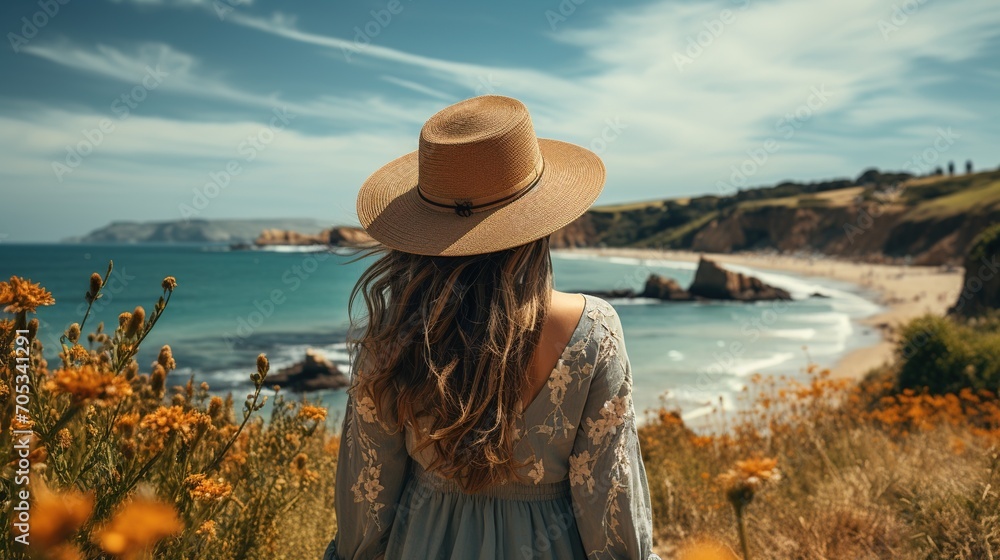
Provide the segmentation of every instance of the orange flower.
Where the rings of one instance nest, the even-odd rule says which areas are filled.
[[[74,402],[79,403],[93,399],[104,401],[109,401],[128,396],[132,393],[131,385],[123,378],[110,372],[102,372],[92,365],[87,364],[76,368],[66,368],[58,370],[53,374],[53,378],[44,384],[46,389],[58,393],[64,393],[72,395]]]
[[[162,406],[143,418],[140,423],[140,429],[144,430],[147,435],[146,444],[148,449],[153,452],[161,450],[167,438],[173,435],[179,435],[184,442],[188,442],[203,429],[211,425],[211,418],[195,410],[184,411],[183,406],[175,405],[170,407]]]
[[[213,540],[216,536],[216,523],[212,520],[207,520],[202,524],[196,532],[197,535],[204,537],[206,541]]]
[[[89,360],[90,355],[89,351],[83,346],[79,344],[74,344],[69,350],[69,357],[72,361],[77,362],[85,362]]]
[[[89,517],[94,507],[94,496],[73,490],[62,493],[55,493],[42,486],[37,492],[31,518],[31,547],[40,552],[52,552],[66,544]]]
[[[724,486],[728,498],[735,506],[740,507],[752,501],[755,494],[764,484],[776,482],[782,477],[777,467],[777,460],[768,458],[752,458],[750,459],[736,462],[735,468],[729,470],[718,477],[720,483]]]
[[[739,560],[729,547],[716,541],[708,539],[697,539],[682,547],[678,553],[677,560]]]
[[[209,479],[203,474],[192,474],[187,477],[184,482],[188,487],[191,498],[197,501],[206,502],[219,502],[229,496],[232,491],[231,485],[220,478],[216,480]]]
[[[128,559],[140,558],[152,546],[164,538],[180,533],[184,528],[173,506],[146,498],[136,498],[118,510],[111,521],[94,533],[94,540],[105,552]]]
[[[694,446],[700,448],[709,446],[714,443],[714,438],[711,436],[691,436],[690,441]]]
[[[37,307],[52,305],[55,301],[50,292],[45,289],[39,284],[12,275],[9,282],[0,282],[0,305],[6,304],[4,311],[10,313],[35,312]]]
[[[297,414],[299,418],[308,421],[325,422],[327,415],[327,409],[322,407],[307,405],[303,405]]]

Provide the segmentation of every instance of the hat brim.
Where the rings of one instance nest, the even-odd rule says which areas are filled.
[[[544,165],[542,177],[532,189],[509,203],[493,208],[477,211],[467,218],[447,209],[434,207],[421,200],[416,188],[418,180],[418,152],[411,152],[383,166],[366,180],[358,193],[357,210],[361,224],[372,238],[390,248],[414,254],[437,256],[461,256],[490,253],[522,245],[549,235],[567,225],[583,214],[596,200],[603,190],[606,172],[602,161],[596,154],[580,146],[555,140],[538,139]]]

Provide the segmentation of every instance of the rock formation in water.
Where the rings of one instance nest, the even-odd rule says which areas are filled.
[[[261,232],[254,243],[258,246],[285,245],[304,246],[318,245],[323,246],[354,247],[367,245],[374,240],[361,228],[341,226],[323,230],[317,233],[310,234],[287,230],[275,229],[267,229]]]
[[[675,280],[652,274],[647,278],[643,290],[638,293],[631,289],[619,289],[607,291],[582,290],[588,294],[608,299],[643,297],[669,301],[720,300],[746,301],[791,300],[791,295],[785,290],[766,284],[757,278],[726,270],[711,260],[701,258],[693,283],[686,291]]]
[[[296,391],[310,391],[326,389],[340,389],[349,386],[349,379],[333,364],[317,351],[313,349],[306,349],[304,361],[283,369],[267,378],[267,385],[276,385]]]
[[[702,257],[689,291],[692,296],[708,299],[747,301],[788,300],[792,299],[790,293],[783,289],[768,285],[758,278],[727,270],[712,261]]]
[[[651,274],[646,280],[643,291],[639,295],[639,297],[651,298],[670,301],[688,301],[693,299],[691,293],[683,288],[673,279],[660,276],[656,274]]]

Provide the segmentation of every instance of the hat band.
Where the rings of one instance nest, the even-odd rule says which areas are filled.
[[[458,216],[469,217],[475,212],[481,211],[512,202],[516,200],[531,190],[540,182],[544,169],[544,160],[540,157],[533,173],[518,185],[512,188],[513,192],[500,198],[480,203],[477,199],[452,199],[452,202],[445,202],[446,199],[425,194],[418,183],[416,190],[422,201],[436,207],[454,211]]]

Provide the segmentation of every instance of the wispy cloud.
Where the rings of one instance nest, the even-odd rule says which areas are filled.
[[[850,161],[856,150],[843,142],[847,126],[857,142],[895,143],[902,152],[923,142],[900,128],[920,120],[928,130],[942,123],[962,123],[976,116],[959,102],[938,99],[927,92],[927,85],[943,78],[920,69],[928,59],[954,65],[980,52],[1000,29],[1000,11],[983,9],[983,1],[971,0],[925,4],[901,23],[892,3],[851,0],[820,5],[787,0],[753,2],[714,2],[690,4],[663,1],[617,11],[593,26],[563,24],[549,39],[578,48],[579,57],[571,70],[487,66],[434,58],[373,44],[358,52],[356,58],[390,63],[400,75],[421,75],[419,89],[403,78],[382,78],[423,93],[451,91],[490,74],[498,84],[497,93],[514,95],[530,103],[540,130],[587,144],[605,118],[619,117],[630,128],[604,157],[617,166],[623,181],[646,192],[656,176],[689,182],[688,191],[703,190],[763,139],[781,135],[791,116],[797,127],[788,147],[803,144],[824,156],[805,157],[787,148],[755,180],[852,172]],[[298,42],[325,47],[333,57],[356,46],[350,40],[304,31],[290,18],[278,15],[269,19],[240,14],[232,23]],[[813,87],[828,93],[820,108],[809,111],[808,122],[795,121],[795,116],[809,101]],[[896,21],[896,30],[885,35],[882,21]],[[677,53],[691,62],[678,65]]]
[[[194,56],[162,43],[144,43],[127,52],[107,45],[100,45],[90,48],[65,41],[24,47],[23,52],[78,71],[104,77],[128,84],[139,84],[151,70],[164,75],[159,90],[249,108],[262,108],[285,107],[297,114],[340,124],[352,124],[378,122],[399,122],[400,118],[416,119],[410,112],[387,109],[379,98],[367,96],[348,98],[326,95],[310,99],[292,99],[278,92],[257,92],[228,83],[219,76],[204,69],[204,65]]]

